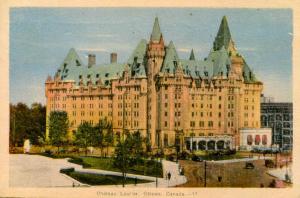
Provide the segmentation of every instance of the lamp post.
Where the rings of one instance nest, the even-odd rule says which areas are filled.
[[[207,176],[207,163],[205,159],[204,161],[204,187],[206,187],[207,183],[206,184]]]
[[[127,95],[127,88],[123,94],[123,105],[122,103],[123,111],[123,115],[122,113],[123,120],[122,129],[123,127],[122,140],[122,144],[121,142],[122,148],[122,157],[123,173],[123,182],[122,186],[125,187],[126,176],[125,165],[125,160],[124,156],[125,154],[124,150],[125,144],[125,110],[126,112],[125,105],[125,95]]]

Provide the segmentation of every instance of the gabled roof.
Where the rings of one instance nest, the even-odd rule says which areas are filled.
[[[82,78],[82,82],[85,84],[89,81],[93,82],[94,83],[100,79],[104,85],[105,84],[107,83],[106,81],[117,77],[122,74],[125,64],[115,63],[105,64],[95,65],[91,67],[89,67],[80,60],[79,56],[76,51],[72,48],[57,71],[57,75],[62,79],[60,80],[74,80],[77,86],[80,81]]]
[[[170,42],[166,49],[166,54],[164,59],[163,64],[160,71],[162,72],[173,73],[175,72],[176,68],[179,63],[179,58],[176,50],[174,45],[172,41],[170,41]]]
[[[243,58],[244,63],[243,72],[244,81],[247,83],[253,83],[258,81],[255,76],[255,75],[248,65],[244,59]]]
[[[213,75],[213,66],[212,62],[208,61],[198,60],[185,60],[181,59],[180,61],[182,64],[184,74],[192,76],[194,78],[200,78],[198,77],[205,78],[211,78]]]
[[[223,16],[218,32],[216,38],[215,36],[214,46],[214,50],[220,50],[224,45],[225,49],[228,49],[228,46],[231,39],[231,36],[227,20],[226,16]]]
[[[213,65],[213,74],[214,76],[219,74],[219,75],[223,73],[225,76],[227,72],[230,69],[231,65],[231,61],[227,51],[226,51],[224,47],[223,46],[220,50],[216,51],[211,50],[207,58],[207,61],[211,61]]]
[[[134,51],[131,55],[127,62],[127,64],[129,64],[131,68],[131,73],[132,71],[133,76],[146,76],[145,68],[146,64],[146,59],[147,41],[144,39],[142,39],[138,44]]]
[[[158,19],[158,17],[156,17],[155,20],[153,27],[153,29],[151,35],[151,41],[160,41],[161,35],[162,35],[159,24]]]
[[[189,60],[195,60],[195,57],[193,49],[192,48],[190,55]]]

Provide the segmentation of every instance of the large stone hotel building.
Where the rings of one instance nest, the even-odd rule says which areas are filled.
[[[112,122],[114,135],[119,136],[125,129],[131,132],[139,131],[144,137],[148,137],[153,148],[173,148],[177,145],[184,150],[238,148],[240,143],[240,130],[245,128],[260,129],[260,97],[263,87],[262,82],[258,81],[243,57],[238,51],[231,36],[226,17],[223,17],[216,37],[208,56],[202,60],[196,58],[192,49],[188,59],[181,59],[178,55],[173,41],[166,44],[157,17],[155,20],[152,32],[149,40],[142,39],[138,44],[126,63],[117,63],[117,53],[111,53],[111,62],[106,64],[96,64],[96,55],[90,54],[88,58],[88,63],[84,63],[74,49],[70,49],[65,59],[59,67],[54,77],[48,77],[45,84],[47,103],[47,116],[53,111],[57,110],[66,111],[70,122],[69,136],[72,140],[72,135],[80,124],[85,121],[95,124],[103,117]]]

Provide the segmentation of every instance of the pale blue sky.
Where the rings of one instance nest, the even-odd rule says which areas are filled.
[[[110,52],[118,52],[118,62],[125,62],[141,38],[149,39],[155,16],[159,17],[160,26],[166,43],[172,40],[181,58],[188,58],[191,48],[194,48],[196,59],[204,59],[208,54],[217,32],[222,16],[226,14],[232,36],[238,49],[259,79],[264,83],[264,95],[275,97],[275,100],[283,102],[292,101],[292,65],[291,61],[293,32],[292,27],[292,12],[288,9],[224,9],[190,8],[103,8],[15,8],[10,10],[10,99],[11,103],[23,102],[30,104],[34,102],[45,103],[44,83],[48,74],[53,75],[66,56],[69,49],[73,47],[84,56],[89,52],[95,53],[97,57],[97,63],[108,63]]]

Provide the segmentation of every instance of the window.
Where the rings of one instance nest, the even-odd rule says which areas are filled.
[[[218,115],[219,115],[220,118],[221,116],[221,112],[220,111]]]
[[[169,126],[168,125],[167,121],[165,121],[165,127]]]
[[[165,116],[169,115],[167,114],[169,113],[165,112]]]
[[[209,127],[213,127],[213,121],[208,121],[208,125]]]
[[[200,121],[199,124],[200,127],[204,127],[204,121]]]
[[[260,135],[255,135],[255,145],[259,145],[261,140]]]
[[[223,97],[219,96],[219,100],[223,99],[221,98]]]

